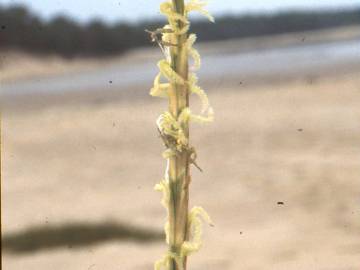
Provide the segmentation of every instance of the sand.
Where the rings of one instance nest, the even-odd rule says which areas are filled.
[[[191,189],[191,205],[201,205],[208,211],[216,227],[205,226],[203,250],[189,258],[189,269],[226,270],[358,270],[360,266],[360,89],[359,71],[348,74],[331,78],[324,76],[314,81],[300,80],[273,85],[239,85],[235,87],[225,86],[216,91],[210,89],[210,98],[216,113],[216,120],[211,126],[192,126],[192,144],[198,148],[198,161],[205,173],[200,173],[194,167]],[[78,222],[101,223],[109,220],[161,231],[166,214],[160,203],[160,195],[152,188],[162,177],[165,163],[161,156],[163,148],[157,135],[154,121],[166,106],[164,101],[142,97],[134,99],[108,100],[98,103],[91,102],[61,103],[19,110],[15,108],[3,113],[3,181],[2,185],[3,221],[3,237],[34,226],[49,227]],[[3,262],[5,270],[61,270],[98,269],[131,270],[152,269],[153,262],[162,256],[166,248],[162,242],[139,243],[134,241],[116,240],[78,247],[66,246],[49,250],[25,253],[4,253]]]

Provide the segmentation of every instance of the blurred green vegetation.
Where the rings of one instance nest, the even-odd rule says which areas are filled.
[[[4,7],[0,6],[0,49],[19,49],[33,53],[44,54],[52,53],[67,57],[82,56],[104,56],[124,53],[130,49],[150,45],[149,38],[143,29],[154,29],[163,25],[164,21],[143,21],[136,24],[130,24],[122,22],[107,24],[99,20],[93,20],[86,24],[81,24],[70,18],[63,16],[57,16],[47,22],[23,6],[16,6]],[[192,31],[198,33],[199,41],[219,40],[294,32],[360,24],[360,7],[356,9],[331,11],[318,11],[314,12],[306,11],[291,12],[291,11],[269,15],[262,14],[241,16],[226,16],[218,18],[215,25],[208,27],[208,23],[200,20],[192,22]]]

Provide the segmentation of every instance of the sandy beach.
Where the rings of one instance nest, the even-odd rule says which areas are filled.
[[[216,227],[204,226],[204,248],[189,258],[189,269],[256,270],[358,270],[360,266],[360,159],[360,88],[359,69],[336,76],[326,75],[312,79],[304,78],[273,84],[246,85],[246,81],[221,84],[209,89],[209,96],[216,113],[216,122],[207,126],[193,126],[191,138],[198,151],[198,161],[205,173],[200,173],[194,167],[191,189],[191,205],[201,205],[208,211]],[[3,112],[3,181],[2,185],[3,237],[16,239],[16,235],[36,227],[61,230],[70,224],[103,224],[109,222],[161,233],[166,213],[160,203],[160,195],[152,189],[162,177],[165,163],[161,156],[163,148],[155,129],[155,119],[166,107],[165,101],[139,96],[132,98],[129,90],[127,96],[120,99],[104,98],[98,102],[79,97],[76,103],[64,97],[63,102],[47,103],[43,97],[44,106],[12,107]],[[152,269],[153,262],[162,256],[166,248],[161,239],[144,242],[121,238],[73,246],[64,242],[51,248],[22,251],[11,245],[5,247],[3,258],[4,270],[26,270],[133,269]],[[101,97],[101,91],[95,95]]]

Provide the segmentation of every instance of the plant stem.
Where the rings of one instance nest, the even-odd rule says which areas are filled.
[[[169,221],[170,229],[169,233],[170,251],[176,254],[180,254],[181,245],[188,237],[187,233],[188,229],[187,227],[188,211],[189,191],[188,187],[190,182],[189,159],[189,155],[185,150],[176,156],[170,158],[169,164],[170,194],[169,217]],[[188,56],[185,44],[187,38],[187,34],[174,36],[174,44],[178,45],[171,48],[171,66],[184,80],[188,80]],[[171,86],[171,92],[169,96],[169,110],[174,117],[178,117],[182,110],[189,106],[189,93],[187,85],[181,85],[173,83]],[[169,270],[178,270],[182,269],[186,270],[186,258],[182,258],[179,266],[173,258]],[[173,0],[173,4],[176,12],[182,15],[184,14],[184,0]],[[188,124],[184,124],[183,128],[185,132],[185,136],[189,139],[189,128]],[[179,27],[184,26],[179,21]]]

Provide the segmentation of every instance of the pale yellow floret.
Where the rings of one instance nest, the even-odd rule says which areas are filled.
[[[152,89],[151,87],[150,94],[151,96],[155,96],[165,98],[169,97],[168,96],[168,92],[170,88],[170,84],[168,83],[161,83],[160,81],[161,77],[161,73],[160,73],[155,77],[154,81],[154,85]]]
[[[165,112],[159,116],[157,121],[157,125],[160,131],[164,134],[173,137],[177,144],[176,146],[176,150],[181,152],[184,149],[188,147],[188,140],[183,129],[183,125],[189,122],[189,121],[193,121],[201,124],[206,123],[213,121],[214,115],[213,111],[210,106],[207,111],[207,115],[200,115],[192,114],[190,108],[186,107],[181,112],[177,119],[169,112]],[[177,154],[171,149],[167,149],[163,154],[164,158],[168,158]]]
[[[175,83],[180,85],[184,85],[185,84],[185,80],[177,73],[172,69],[168,61],[164,59],[158,62],[158,66],[161,73],[161,75],[162,75],[168,79],[171,83]]]
[[[172,30],[173,30],[174,34],[178,35],[182,35],[189,31],[190,23],[186,17],[174,11],[174,8],[172,2],[165,2],[160,5],[160,12],[166,16],[167,17]],[[179,29],[178,22],[178,21],[182,22],[184,25],[180,28]]]
[[[197,251],[201,248],[202,244],[201,238],[202,236],[202,220],[203,220],[212,226],[212,222],[206,211],[201,207],[193,207],[189,213],[188,218],[188,225],[190,236],[190,240],[183,243],[180,250],[180,255],[173,252],[167,252],[166,255],[155,263],[154,268],[155,270],[168,269],[172,259],[174,259],[178,266],[180,270],[183,269],[182,260],[184,257],[188,256]]]
[[[168,254],[166,255],[161,259],[155,262],[154,266],[154,270],[171,269],[169,268],[171,261],[172,257]]]
[[[210,108],[208,97],[204,90],[200,87],[197,85],[198,79],[196,75],[197,74],[191,73],[193,74],[190,74],[188,83],[190,92],[196,94],[200,98],[202,105],[202,107],[201,112],[204,113]]]
[[[209,108],[210,107],[208,98],[205,92],[202,88],[197,85],[191,85],[190,87],[190,91],[195,94],[200,98],[202,105],[201,113],[205,113]]]
[[[154,188],[157,192],[158,191],[162,192],[163,196],[161,203],[167,211],[167,215],[168,213],[168,209],[170,201],[170,192],[169,181],[167,180],[161,180],[160,183],[156,184]],[[164,226],[164,230],[166,238],[166,242],[169,243],[169,222],[166,222]]]
[[[188,123],[190,119],[191,115],[191,111],[189,107],[187,107],[183,109],[180,114],[178,118],[178,122],[182,124]]]
[[[202,124],[208,123],[213,121],[214,117],[214,113],[212,108],[210,107],[208,108],[207,113],[206,115],[199,115],[193,114],[189,108],[188,107],[184,109],[183,110],[179,116],[179,122],[184,123],[191,121]]]
[[[197,123],[202,124],[204,124],[209,123],[214,121],[214,112],[212,108],[210,107],[208,110],[207,115],[204,116],[202,115],[191,114],[190,120]]]
[[[166,270],[171,268],[169,268],[170,266],[171,260],[174,259],[177,265],[179,270],[183,270],[184,268],[182,262],[182,258],[178,255],[172,252],[170,252],[168,251],[164,257],[156,262],[154,266],[154,270],[159,270],[164,269]]]
[[[157,191],[159,191],[163,193],[163,197],[161,202],[163,206],[167,209],[168,209],[168,207],[170,199],[170,193],[169,184],[168,180],[161,180],[160,183],[156,184],[154,188]]]
[[[170,112],[165,112],[158,118],[157,123],[158,127],[164,134],[172,137],[176,140],[177,144],[177,151],[181,151],[183,147],[188,145],[188,140],[185,135],[184,131],[181,124],[174,118]]]
[[[202,243],[201,239],[202,235],[202,223],[201,219],[202,219],[209,224],[212,225],[212,222],[209,216],[205,210],[201,207],[193,207],[190,212],[188,216],[188,226],[190,234],[190,240],[186,241],[182,244],[180,256],[185,257],[191,254],[192,253],[197,252],[201,247]]]
[[[170,112],[164,112],[164,113],[160,115],[157,121],[158,128],[166,135],[176,138],[177,138],[178,134],[179,126],[178,124]]]
[[[196,11],[200,13],[209,19],[209,21],[214,22],[215,22],[215,20],[213,16],[205,9],[206,4],[207,6],[207,1],[196,0],[192,0],[188,2],[185,7],[185,14],[187,15],[188,13],[192,11]]]
[[[169,269],[170,259],[172,259],[167,256],[164,256],[163,258],[155,262],[154,266],[154,270]]]
[[[168,1],[161,4],[160,5],[160,12],[163,14],[170,20],[176,21],[177,20],[183,22],[184,24],[188,24],[189,23],[188,19],[184,16],[174,11],[173,3],[170,1]]]
[[[193,46],[196,41],[196,37],[197,38],[195,34],[190,34],[186,42],[186,46],[189,54],[193,59],[194,60],[194,64],[193,69],[196,70],[200,69],[201,65],[201,60],[199,52],[195,49],[194,50]]]
[[[170,232],[170,224],[168,220],[166,223],[165,221],[164,230],[166,239],[166,243],[169,244],[170,242],[169,238]]]
[[[189,31],[190,27],[190,26],[191,25],[187,24],[181,28],[178,28],[176,25],[176,23],[174,27],[173,25],[172,28],[174,32],[174,34],[178,35],[182,35],[187,33]]]

